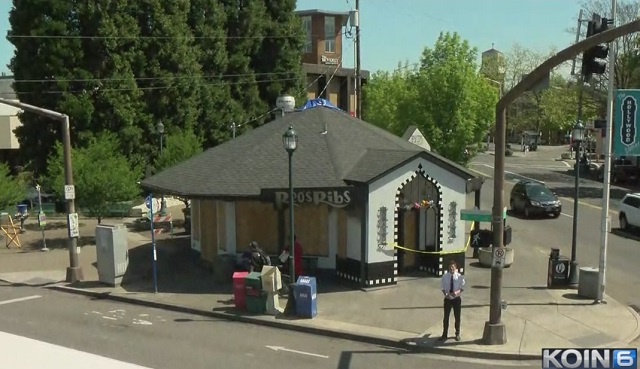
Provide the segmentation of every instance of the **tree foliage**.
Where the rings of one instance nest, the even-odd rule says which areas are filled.
[[[140,166],[131,166],[126,157],[119,152],[119,143],[115,134],[104,132],[91,138],[87,146],[72,151],[73,173],[77,206],[85,209],[100,222],[111,205],[121,202],[133,200],[139,193],[137,182],[141,179],[142,170]],[[58,197],[64,197],[64,178],[63,149],[61,143],[55,143],[54,154],[48,161],[48,172],[46,183]]]
[[[0,162],[0,211],[9,209],[25,198],[26,194],[26,189],[25,184],[21,177],[15,177],[11,175],[9,168],[6,164]]]
[[[412,70],[408,68],[392,73],[381,73],[375,74],[365,88],[365,120],[390,130],[396,134],[402,134],[410,125],[415,124],[425,135],[433,150],[450,159],[459,163],[466,163],[469,158],[464,153],[467,146],[482,142],[489,128],[494,122],[494,109],[498,95],[496,89],[479,75],[476,63],[477,50],[471,46],[456,33],[441,33],[433,48],[424,48],[418,69]]]
[[[297,95],[301,90],[301,62],[304,31],[296,14],[294,0],[174,0],[142,0],[134,2],[122,0],[66,1],[13,0],[8,38],[16,49],[10,65],[15,80],[14,89],[22,102],[69,115],[72,129],[72,145],[86,148],[95,138],[95,132],[109,131],[118,134],[119,149],[132,165],[150,164],[158,149],[154,127],[161,120],[169,134],[185,131],[193,132],[208,148],[230,139],[232,122],[242,125],[241,130],[251,128],[250,124],[242,124],[265,113],[274,106],[278,95],[286,93]],[[36,172],[44,172],[54,144],[61,139],[60,123],[25,112],[20,118],[23,124],[16,132],[25,162],[32,161]],[[255,122],[262,124],[268,115]]]

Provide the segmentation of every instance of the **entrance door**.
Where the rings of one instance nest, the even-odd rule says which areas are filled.
[[[419,210],[412,210],[408,211],[400,210],[399,223],[399,245],[407,249],[418,250],[419,229],[418,228]],[[400,274],[405,273],[415,268],[417,259],[415,252],[399,249],[398,256],[398,273]]]

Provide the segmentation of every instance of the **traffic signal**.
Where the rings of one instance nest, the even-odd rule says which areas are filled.
[[[609,52],[609,48],[607,44],[601,44],[589,49],[583,53],[582,64],[582,74],[585,82],[588,82],[593,74],[597,74],[599,75],[604,74],[606,67],[606,59]],[[603,18],[596,14],[594,14],[592,20],[588,21],[587,34],[587,38],[603,32],[607,30],[611,22],[607,18]]]

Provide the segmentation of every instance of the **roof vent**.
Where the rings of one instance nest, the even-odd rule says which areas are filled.
[[[283,95],[279,97],[278,97],[276,101],[276,108],[282,111],[282,115],[283,115],[288,112],[292,112],[295,108],[295,99],[293,96],[287,95]]]

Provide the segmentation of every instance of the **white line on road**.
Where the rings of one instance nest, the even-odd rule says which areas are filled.
[[[310,356],[327,359],[329,356],[300,351],[284,348],[286,347],[278,346],[272,346],[266,345],[266,347],[272,350],[277,351],[282,351],[294,353],[304,355]]]
[[[30,296],[19,298],[8,300],[0,301],[0,305],[3,305],[18,302],[30,300],[38,298],[39,298],[43,297],[39,295],[32,295],[34,296]]]

